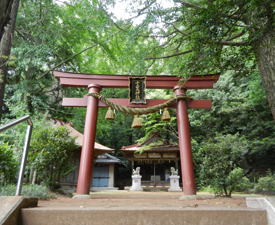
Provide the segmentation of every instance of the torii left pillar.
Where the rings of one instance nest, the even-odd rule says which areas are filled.
[[[191,144],[190,130],[189,126],[188,113],[188,109],[187,104],[185,99],[182,99],[177,101],[177,116],[178,128],[178,132],[180,151],[180,155],[182,178],[183,187],[184,195],[196,195],[195,177],[194,174],[193,162]],[[174,88],[174,92],[176,96],[185,96],[186,92],[186,91],[185,87],[175,86]]]
[[[78,181],[77,188],[77,192],[74,198],[89,198],[91,178],[93,173],[92,172],[93,168],[94,156],[94,147],[96,131],[98,111],[98,99],[92,96],[88,96],[87,103],[86,117],[85,122],[83,142],[80,163]],[[93,84],[88,85],[89,93],[100,93],[101,85]]]

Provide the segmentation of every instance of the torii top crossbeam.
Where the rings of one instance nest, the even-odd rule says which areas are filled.
[[[82,74],[54,71],[54,74],[56,78],[60,79],[62,86],[67,87],[78,87],[87,88],[89,84],[97,84],[104,88],[128,88],[129,84],[129,78],[128,80],[129,75],[116,75],[94,74]],[[174,76],[146,76],[146,88],[151,89],[173,89],[177,84],[178,86],[181,79],[182,78]],[[213,84],[219,79],[219,74],[210,74],[212,75],[194,76],[190,77],[184,85],[186,89],[209,89],[213,88]]]

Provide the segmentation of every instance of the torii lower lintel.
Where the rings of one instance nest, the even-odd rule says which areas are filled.
[[[145,105],[138,104],[132,105],[134,104],[129,104],[129,99],[118,99],[112,98],[114,99],[106,99],[114,103],[122,106],[138,108],[149,107],[162,104],[168,100],[162,99],[146,99],[147,104]],[[87,107],[87,96],[82,97],[84,98],[63,98],[62,105],[62,106],[67,107]],[[211,109],[212,105],[211,100],[193,100],[187,99],[186,101],[188,109]],[[98,107],[102,108],[106,108],[109,106],[105,104],[105,103],[100,100],[98,102]],[[168,108],[176,108],[178,104],[174,103],[167,107]]]

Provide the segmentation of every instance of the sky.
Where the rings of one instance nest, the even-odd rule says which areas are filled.
[[[115,6],[113,7],[109,7],[108,11],[110,12],[108,13],[113,13],[114,17],[118,20],[121,19],[125,19],[130,18],[134,16],[129,13],[130,10],[131,12],[131,8],[135,9],[144,7],[139,3],[142,1],[138,0],[116,0],[115,2]],[[158,4],[162,6],[164,8],[168,8],[175,4],[174,3],[173,0],[156,0],[156,4]],[[68,3],[71,1],[69,0],[55,0],[53,1],[59,5],[61,5],[67,2]],[[134,21],[134,25],[137,24],[141,23],[141,21],[146,17],[142,16],[140,16]]]
[[[127,13],[127,10],[130,11],[132,6],[135,9],[144,7],[139,4],[140,1],[128,1],[130,4],[130,2],[134,5],[127,4],[127,0],[117,0],[114,8],[109,8],[109,12],[112,12],[114,16],[118,19],[125,19],[130,18],[135,15],[131,15],[130,13]],[[174,4],[172,0],[157,0],[156,3],[157,4],[161,5],[164,8],[168,8],[172,6]],[[134,23],[140,23],[144,18],[144,16],[140,16],[140,17],[136,19]]]

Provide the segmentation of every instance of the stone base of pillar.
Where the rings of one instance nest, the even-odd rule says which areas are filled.
[[[143,176],[139,175],[132,175],[132,187],[128,190],[131,191],[143,191],[143,188],[141,188],[141,177]]]
[[[75,199],[90,199],[93,197],[87,194],[77,194],[72,197]]]
[[[179,178],[181,177],[176,175],[172,175],[168,178],[170,178],[170,188],[167,190],[170,192],[178,192],[183,190],[179,187]]]
[[[184,195],[180,197],[180,200],[201,200],[202,199],[201,196],[195,195]]]

